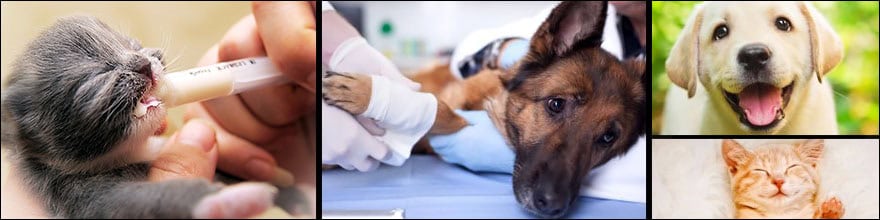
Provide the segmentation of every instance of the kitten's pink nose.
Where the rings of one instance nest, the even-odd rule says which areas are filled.
[[[777,186],[777,188],[781,189],[782,184],[784,184],[785,180],[780,178],[778,179],[774,179],[772,180],[773,184]]]

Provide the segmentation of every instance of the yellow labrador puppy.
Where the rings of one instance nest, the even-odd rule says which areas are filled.
[[[823,76],[840,62],[843,54],[841,41],[827,21],[809,4],[802,2],[707,2],[695,8],[669,55],[666,65],[669,78],[677,87],[670,87],[667,97],[661,134],[838,134],[831,88],[828,82],[823,82]]]

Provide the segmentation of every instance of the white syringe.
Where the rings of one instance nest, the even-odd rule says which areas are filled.
[[[168,108],[188,103],[206,100],[236,94],[256,88],[292,82],[290,78],[281,73],[267,57],[257,57],[236,60],[167,74],[160,80],[160,87],[156,94],[164,106]]]

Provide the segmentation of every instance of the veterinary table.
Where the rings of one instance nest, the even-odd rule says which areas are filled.
[[[374,171],[368,172],[350,171],[339,168],[322,172],[321,183],[321,207],[323,211],[364,210],[391,210],[397,208],[404,209],[406,218],[538,218],[530,214],[517,203],[513,191],[511,175],[494,173],[475,173],[456,165],[446,163],[436,156],[414,155],[401,167],[383,165]],[[565,218],[646,218],[646,204],[586,197],[580,197],[571,208]]]

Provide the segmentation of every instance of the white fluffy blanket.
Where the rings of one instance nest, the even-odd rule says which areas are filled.
[[[653,218],[733,218],[733,210],[726,168],[720,153],[721,140],[678,140],[656,139],[652,141],[651,154],[652,160],[651,171],[651,213]],[[837,195],[845,206],[844,218],[859,218],[876,219],[880,218],[880,191],[880,150],[878,140],[841,140],[827,139],[825,153],[819,166],[821,179],[819,198],[826,199],[828,194]],[[796,142],[801,140],[758,140],[737,140],[745,147],[751,149],[765,143],[787,143]]]

